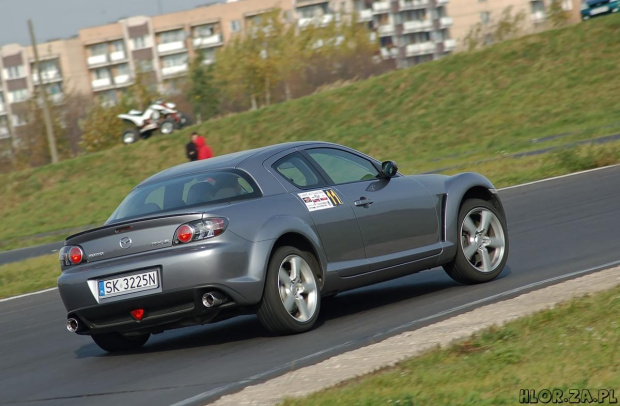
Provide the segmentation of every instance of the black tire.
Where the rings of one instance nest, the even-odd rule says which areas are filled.
[[[121,138],[122,142],[127,145],[130,144],[135,143],[138,139],[139,135],[137,130],[133,129],[128,129],[122,132]]]
[[[131,351],[141,348],[148,340],[150,336],[150,333],[146,333],[137,335],[124,335],[120,333],[106,333],[104,334],[97,334],[91,336],[93,340],[99,347],[108,352]]]
[[[487,282],[496,278],[502,271],[508,258],[509,244],[506,220],[500,211],[490,202],[479,199],[467,199],[461,206],[458,217],[457,252],[453,261],[443,266],[448,275],[456,281],[465,284],[473,284]],[[487,225],[486,230],[483,226],[483,216]]]
[[[162,121],[159,127],[159,129],[160,133],[165,135],[170,134],[174,131],[175,127],[175,125],[174,121],[170,119],[165,119],[167,120]]]
[[[291,246],[284,246],[278,248],[273,254],[268,266],[266,281],[263,298],[257,313],[259,320],[266,329],[275,334],[281,335],[301,333],[310,330],[316,322],[320,310],[321,298],[320,289],[318,281],[320,277],[320,268],[314,255]],[[289,300],[293,300],[289,310],[284,306]],[[298,263],[297,272],[293,271],[294,263]],[[284,273],[280,273],[281,269]]]

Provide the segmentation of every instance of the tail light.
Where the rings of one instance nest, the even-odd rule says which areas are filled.
[[[65,246],[60,249],[59,254],[59,260],[62,266],[68,266],[82,263],[84,259],[84,253],[81,247],[77,246]]]
[[[173,244],[182,244],[194,241],[202,240],[215,237],[223,233],[226,229],[229,221],[225,218],[216,218],[208,218],[184,224],[178,227],[174,235]]]

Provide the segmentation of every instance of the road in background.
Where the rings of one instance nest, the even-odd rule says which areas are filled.
[[[39,405],[98,405],[121,404],[144,405],[202,404],[247,385],[411,329],[417,328],[481,305],[533,289],[533,284],[620,260],[620,190],[620,166],[599,170],[500,191],[507,212],[511,247],[507,267],[497,280],[483,285],[465,286],[455,283],[442,270],[433,270],[345,293],[324,300],[317,327],[301,336],[269,337],[254,316],[246,316],[211,325],[181,329],[153,336],[140,352],[109,356],[88,338],[68,333],[65,328],[65,311],[56,290],[0,303],[0,404]]]
[[[21,261],[30,258],[45,255],[51,254],[58,251],[64,244],[64,241],[58,241],[60,242],[55,242],[36,246],[12,250],[8,251],[0,252],[0,265],[13,262]]]

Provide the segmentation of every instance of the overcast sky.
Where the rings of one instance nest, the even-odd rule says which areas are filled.
[[[78,29],[115,22],[122,18],[138,15],[144,15],[151,16],[159,14],[191,9],[201,5],[214,2],[213,0],[68,0],[0,0],[0,46],[12,43],[18,43],[24,45],[30,45],[27,23],[27,19],[32,19],[38,43],[60,38],[68,38],[78,34]]]

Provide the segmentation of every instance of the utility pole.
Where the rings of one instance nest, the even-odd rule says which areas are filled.
[[[50,153],[52,164],[58,163],[58,155],[55,136],[52,125],[46,92],[39,66],[39,59],[37,45],[33,27],[31,20],[29,18],[28,24],[35,60],[35,68],[40,88],[41,96],[43,107],[44,118]]]

